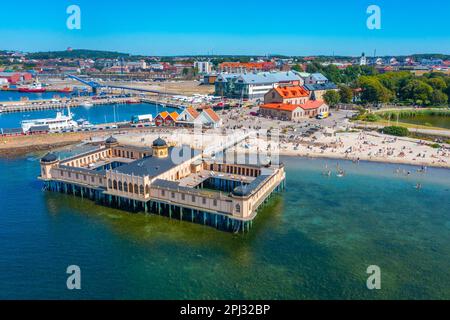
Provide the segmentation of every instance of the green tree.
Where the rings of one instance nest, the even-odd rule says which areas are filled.
[[[448,97],[446,94],[439,90],[434,90],[431,95],[431,104],[436,106],[448,104]]]
[[[339,85],[339,89],[340,101],[343,103],[351,103],[353,99],[353,92],[351,88],[345,85]]]
[[[425,81],[435,90],[443,90],[447,88],[447,84],[443,78],[441,77],[436,77],[428,79]]]
[[[303,72],[303,70],[301,66],[297,64],[291,67],[293,68],[290,68],[294,71],[301,72]]]
[[[333,106],[337,105],[340,101],[340,97],[339,92],[338,92],[334,90],[329,90],[324,93],[323,97],[325,101],[329,106]]]
[[[427,104],[430,102],[433,89],[431,86],[423,81],[417,79],[413,79],[407,83],[404,87],[400,89],[400,97],[404,100],[410,99],[414,101],[418,104]]]
[[[359,86],[362,90],[361,98],[362,102],[369,103],[384,103],[388,102],[391,98],[393,94],[385,87],[381,83],[376,77],[368,76],[363,76],[359,78],[358,83]]]

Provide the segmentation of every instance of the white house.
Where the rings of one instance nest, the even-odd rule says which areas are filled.
[[[214,128],[218,128],[222,126],[222,119],[210,108],[209,108],[202,111],[199,116],[195,119],[195,123],[200,124],[207,126],[213,127]]]
[[[197,111],[192,107],[187,107],[181,112],[178,118],[178,121],[190,122],[194,122],[200,114],[198,111]]]
[[[212,69],[212,65],[211,62],[207,61],[197,61],[194,63],[194,67],[197,68],[199,73],[202,74],[206,74],[211,73]]]

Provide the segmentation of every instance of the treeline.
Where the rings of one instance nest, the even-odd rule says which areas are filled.
[[[27,55],[27,59],[56,59],[60,58],[65,59],[105,59],[126,58],[130,56],[129,54],[117,52],[103,51],[93,50],[75,49],[77,50],[67,51],[40,52],[32,53]]]
[[[331,81],[337,84],[341,84],[350,85],[354,83],[360,76],[367,75],[373,75],[377,74],[377,70],[371,66],[361,66],[357,65],[348,67],[344,69],[340,69],[335,65],[331,64],[325,65],[325,66],[315,60],[314,62],[307,64],[306,72],[311,73],[321,73]],[[293,70],[302,71],[300,66],[297,65],[293,67]]]
[[[306,72],[313,73],[319,72],[323,74],[331,81],[339,85],[339,92],[330,91],[326,93],[324,98],[330,105],[334,105],[338,103],[348,103],[355,101],[365,104],[375,104],[386,103],[401,104],[423,106],[443,106],[448,104],[450,95],[450,76],[443,73],[437,72],[426,73],[422,76],[416,76],[412,73],[408,71],[380,73],[372,66],[351,66],[345,69],[340,69],[333,65],[328,65],[324,66],[319,63],[314,62],[307,65]]]
[[[427,106],[443,106],[448,104],[450,93],[450,77],[442,73],[435,72],[425,74],[419,77],[409,72],[392,72],[370,76],[361,76],[355,83],[356,87],[362,89],[359,98],[362,103],[399,103],[408,105]]]

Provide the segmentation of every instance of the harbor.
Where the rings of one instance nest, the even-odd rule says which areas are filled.
[[[30,112],[36,111],[62,109],[68,107],[72,108],[81,107],[91,107],[103,105],[116,104],[128,104],[141,103],[140,98],[126,97],[105,97],[101,98],[89,97],[85,97],[81,98],[77,98],[65,99],[67,98],[44,100],[38,100],[30,102],[26,101],[16,102],[2,102],[0,108],[0,113]]]

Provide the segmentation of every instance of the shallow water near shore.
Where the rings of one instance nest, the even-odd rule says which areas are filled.
[[[37,298],[74,299],[78,298],[219,299],[439,299],[450,298],[450,170],[430,168],[426,174],[417,172],[418,167],[363,162],[356,164],[347,161],[285,157],[288,190],[272,199],[259,214],[249,234],[229,234],[210,228],[151,215],[131,214],[96,205],[92,202],[66,195],[42,192],[40,182],[35,179],[39,172],[38,155],[29,156],[10,160],[0,159],[0,200],[2,204],[0,211],[0,298]],[[82,291],[66,290],[66,267],[75,264],[81,266]],[[371,291],[366,288],[366,270],[369,265],[379,265],[382,273],[382,290]],[[346,176],[338,179],[335,169],[337,164],[346,171]],[[322,175],[326,165],[334,172],[330,178]],[[422,190],[414,188],[417,183],[422,183]],[[394,173],[399,166],[401,174]],[[403,174],[403,168],[412,174]]]

